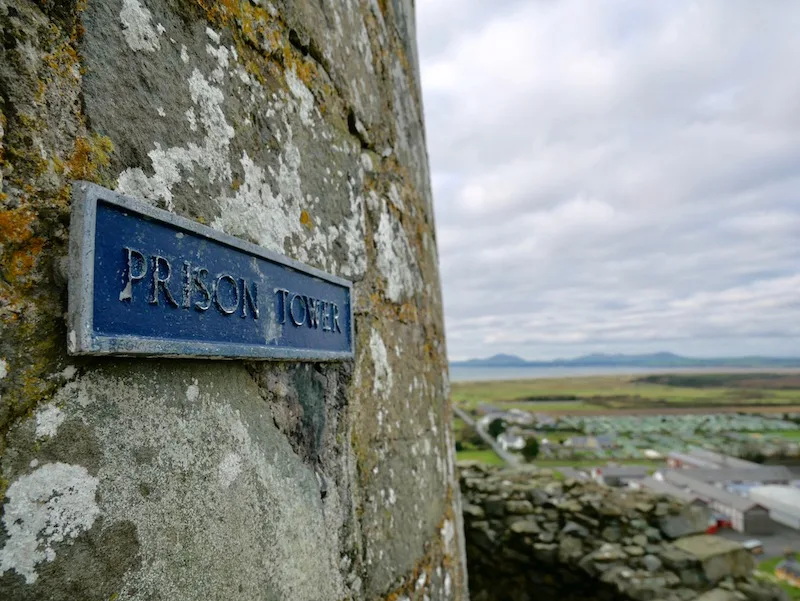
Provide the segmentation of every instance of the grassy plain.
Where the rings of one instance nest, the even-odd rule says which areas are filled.
[[[796,386],[798,374],[767,376],[763,374],[746,380],[742,379],[740,374],[710,374],[686,380],[635,376],[590,376],[506,381],[456,382],[452,384],[452,399],[466,409],[474,409],[481,403],[488,403],[508,409],[513,407],[547,413],[576,414],[586,413],[669,412],[682,413],[714,411],[800,411],[800,387]]]
[[[780,581],[774,576],[774,571],[777,566],[783,560],[782,556],[781,557],[773,558],[760,563],[757,568],[758,572],[764,575],[766,579],[777,583],[787,594],[790,600],[795,601],[800,601],[800,588],[792,586],[786,582]]]
[[[504,463],[500,457],[491,450],[465,450],[456,452],[456,457],[458,461],[467,461],[465,460],[477,461],[492,465],[503,465]]]
[[[567,467],[582,468],[606,465],[610,460],[602,459],[566,460],[550,459],[537,459],[532,462],[536,467],[549,468]],[[654,471],[664,466],[663,461],[655,461],[643,459],[639,460],[634,459],[632,460],[615,460],[615,463],[622,465],[639,465],[649,467]]]

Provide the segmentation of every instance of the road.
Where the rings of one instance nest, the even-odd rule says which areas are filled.
[[[720,530],[717,534],[729,540],[733,540],[739,542],[743,542],[747,540],[757,539],[762,542],[765,553],[757,558],[758,562],[784,555],[785,549],[789,548],[795,551],[800,551],[800,532],[784,526],[778,526],[776,533],[771,535],[761,535],[745,534],[730,530]]]
[[[492,449],[508,466],[515,466],[519,464],[519,457],[503,449],[492,436],[477,424],[468,413],[459,408],[454,406],[453,409],[457,416],[461,419],[468,425],[474,429],[475,431]]]

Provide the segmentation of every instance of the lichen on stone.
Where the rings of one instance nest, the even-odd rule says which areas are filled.
[[[82,532],[90,529],[99,514],[99,509],[95,501],[95,494],[98,484],[98,479],[90,475],[84,467],[59,463],[50,463],[37,468],[31,474],[18,478],[7,488],[3,522],[8,538],[0,551],[0,575],[9,570],[13,570],[24,577],[28,584],[34,583],[38,577],[36,566],[45,561],[52,562],[56,556],[55,544],[63,542],[68,543]]]

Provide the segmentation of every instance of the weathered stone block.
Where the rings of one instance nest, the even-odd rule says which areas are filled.
[[[660,519],[660,528],[662,533],[668,538],[673,539],[702,533],[706,531],[710,515],[708,508],[691,505],[687,505],[682,508],[679,514],[667,515]]]
[[[710,582],[715,583],[729,576],[740,578],[750,575],[754,567],[754,561],[751,553],[742,547],[739,543],[719,537],[708,535],[702,535],[684,538],[674,542],[675,547],[691,556],[701,565],[705,578]]]

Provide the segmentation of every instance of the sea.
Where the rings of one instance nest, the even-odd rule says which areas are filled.
[[[515,380],[551,378],[562,378],[588,376],[637,375],[679,373],[798,373],[798,368],[747,368],[725,367],[696,368],[686,367],[679,368],[633,367],[606,367],[602,366],[570,367],[482,367],[450,366],[450,382],[457,382]]]

